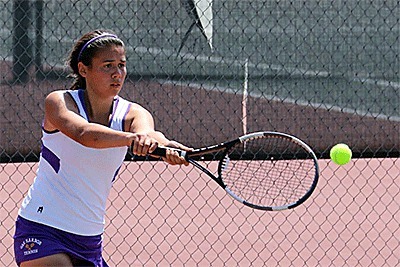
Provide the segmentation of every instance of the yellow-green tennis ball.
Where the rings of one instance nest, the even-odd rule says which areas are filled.
[[[330,157],[333,162],[339,165],[344,165],[348,163],[351,160],[352,156],[352,152],[348,145],[341,143],[342,144],[337,144],[331,148],[330,153]]]

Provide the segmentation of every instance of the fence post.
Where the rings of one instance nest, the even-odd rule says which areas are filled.
[[[42,66],[42,57],[43,35],[43,0],[36,0],[35,3],[35,22],[36,20],[35,27],[35,38],[36,36],[35,43],[35,55],[34,59],[36,70],[36,78],[42,79],[44,76]]]
[[[32,63],[32,43],[29,36],[29,29],[31,22],[30,1],[26,0],[14,0],[13,13],[13,78],[14,82],[20,82],[25,83],[29,81],[29,68]]]

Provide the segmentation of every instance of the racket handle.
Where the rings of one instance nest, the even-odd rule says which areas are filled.
[[[153,155],[163,157],[165,157],[166,156],[167,150],[173,150],[178,152],[180,156],[186,157],[186,151],[183,151],[179,149],[169,147],[165,147],[159,146],[150,154]]]
[[[166,149],[167,148],[163,147],[158,146],[151,154],[152,155],[163,157],[167,156],[166,155]]]

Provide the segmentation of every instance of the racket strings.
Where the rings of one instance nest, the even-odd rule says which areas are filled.
[[[228,162],[222,171],[221,176],[225,184],[233,192],[238,196],[248,202],[258,206],[272,207],[287,205],[296,201],[307,193],[312,186],[315,173],[313,158],[309,155],[307,151],[298,144],[284,138],[270,137],[249,140],[232,148],[226,156],[236,160],[225,160]]]

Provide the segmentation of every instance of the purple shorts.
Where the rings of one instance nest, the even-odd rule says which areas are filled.
[[[103,258],[102,257],[102,235],[92,236],[83,236],[70,233],[44,225],[39,223],[33,222],[18,216],[16,223],[16,226],[14,238],[14,250],[16,262],[19,266],[21,262],[36,259],[43,257],[60,253],[64,253],[70,256],[73,263],[78,263],[84,265],[90,265],[102,267],[108,267]]]

